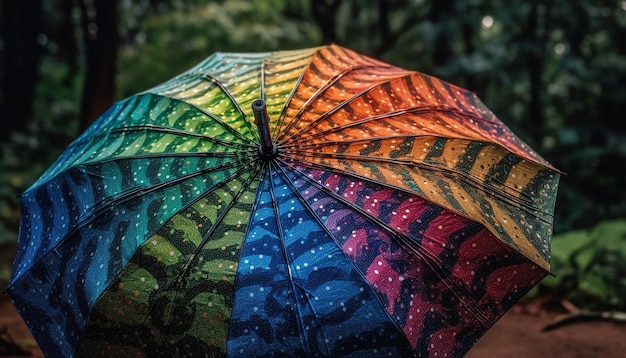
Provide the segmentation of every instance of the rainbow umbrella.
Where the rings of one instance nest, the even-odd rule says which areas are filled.
[[[424,74],[399,68],[334,45],[312,49],[254,54],[217,53],[186,72],[154,88],[116,103],[76,140],[24,195],[18,251],[8,292],[45,353],[50,357],[95,356],[363,357],[386,356],[461,356],[521,297],[548,273],[551,230],[559,172],[520,140],[469,91]]]

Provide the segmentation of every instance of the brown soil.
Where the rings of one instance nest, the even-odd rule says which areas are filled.
[[[44,356],[30,332],[21,317],[16,310],[6,293],[0,293],[0,357],[21,357],[28,356],[38,358],[43,358]]]
[[[626,348],[626,324],[606,321],[584,321],[565,324],[551,330],[543,331],[546,326],[559,322],[564,315],[542,310],[529,309],[522,304],[518,304],[495,324],[472,349],[466,357],[471,358],[494,357],[565,357],[569,358],[586,357],[620,358],[625,356]]]
[[[529,306],[520,304],[508,313],[477,343],[467,356],[471,358],[494,357],[551,357],[555,358],[562,357],[574,358],[579,357],[623,357],[626,350],[626,325],[608,322],[592,322],[572,323],[550,331],[542,332],[543,328],[557,319],[558,315],[539,309],[529,309]],[[31,357],[40,358],[44,356],[6,294],[1,294],[0,299],[0,357],[24,357],[20,353],[27,354]],[[12,354],[8,349],[10,345],[14,345]]]

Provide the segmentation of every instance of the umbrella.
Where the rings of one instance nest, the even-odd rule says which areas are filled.
[[[549,272],[549,245],[559,172],[513,134],[472,92],[424,74],[403,69],[333,45],[310,49],[248,54],[216,53],[188,71],[156,87],[116,103],[70,145],[57,161],[24,193],[19,243],[8,292],[45,353],[50,356],[277,356],[462,356],[498,318]]]

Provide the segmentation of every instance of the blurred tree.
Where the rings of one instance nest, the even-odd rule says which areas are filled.
[[[81,110],[80,127],[84,129],[107,109],[112,105],[114,99],[117,58],[118,34],[117,26],[118,0],[83,0],[80,5],[85,44],[85,59],[86,69]]]
[[[0,101],[0,114],[4,127],[0,134],[0,139],[7,139],[11,133],[24,131],[31,119],[33,111],[33,100],[38,79],[38,68],[41,52],[39,42],[43,40],[39,38],[42,12],[42,1],[5,0],[0,3],[0,7],[3,51],[2,62],[2,91],[3,95]]]
[[[534,143],[539,143],[544,132],[542,126],[544,115],[544,107],[542,101],[542,92],[544,87],[543,74],[546,58],[548,39],[550,33],[549,24],[552,7],[552,3],[544,3],[538,0],[532,0],[528,2],[528,9],[522,29],[513,39],[515,41],[521,45],[519,58],[525,65],[528,81],[528,93],[527,134]]]
[[[54,44],[51,51],[58,60],[67,66],[67,70],[63,75],[61,81],[64,86],[71,86],[72,82],[80,70],[80,66],[79,57],[83,54],[79,52],[79,45],[82,41],[82,37],[77,37],[75,33],[76,27],[75,12],[78,8],[75,0],[56,0],[59,11],[50,11],[52,5],[48,1],[45,10],[47,18],[42,27],[42,34],[47,37],[49,43]]]
[[[117,80],[119,97],[125,97],[155,85],[191,67],[214,52],[230,52],[273,51],[283,49],[308,47],[319,45],[321,41],[320,34],[313,24],[308,9],[308,2],[290,0],[231,0],[227,1],[206,1],[186,2],[178,6],[174,6],[175,2],[156,8],[145,9],[141,3],[122,2],[121,32],[125,42],[120,48],[119,69]],[[134,21],[139,16],[143,18],[141,22]]]
[[[456,13],[454,10],[454,1],[452,0],[434,1],[430,6],[428,17],[430,22],[435,24],[434,29],[435,34],[432,49],[432,62],[437,65],[443,65],[450,61],[454,55],[453,47],[454,41],[453,36],[456,31],[455,24],[450,24],[451,21],[456,22]]]
[[[379,41],[372,51],[371,55],[378,57],[383,55],[394,47],[399,37],[414,27],[424,18],[424,11],[408,11],[403,18],[398,18],[397,14],[398,12],[397,8],[398,4],[390,1],[377,1],[377,19],[378,23],[377,28]]]
[[[337,41],[336,28],[336,24],[337,10],[341,4],[341,0],[311,0],[311,12],[313,17],[317,23],[322,33],[322,39],[323,43],[328,44],[333,43]]]

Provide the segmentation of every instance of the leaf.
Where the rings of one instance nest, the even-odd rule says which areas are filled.
[[[606,310],[626,310],[626,302],[622,299],[626,293],[626,227],[626,219],[616,219],[604,221],[595,226],[588,229],[572,231],[554,237],[552,248],[552,264],[554,277],[548,277],[541,282],[540,286],[544,291],[553,292],[570,300],[582,308],[586,308]]]

